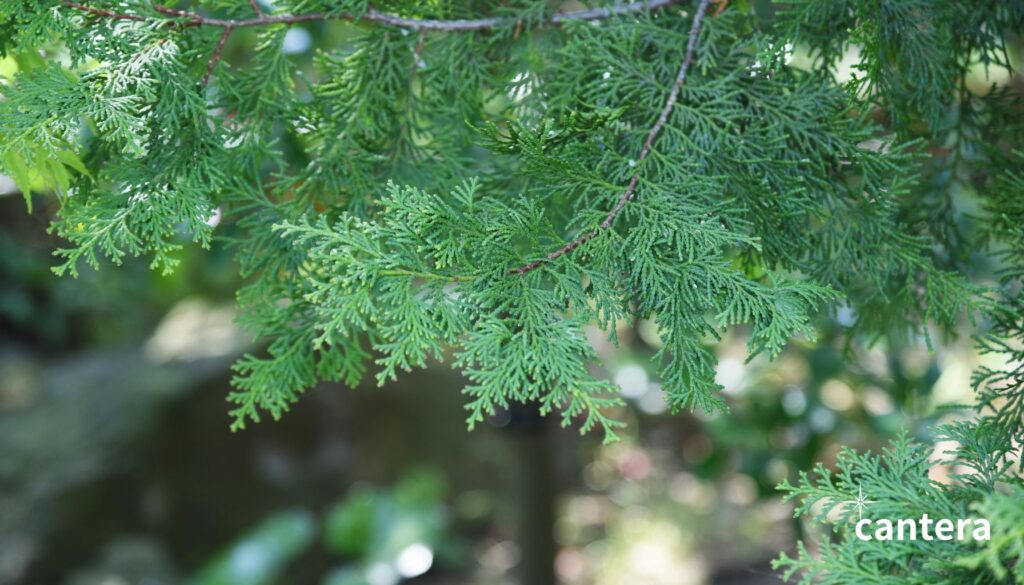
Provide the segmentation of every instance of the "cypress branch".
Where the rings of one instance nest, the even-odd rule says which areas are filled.
[[[692,62],[702,21],[709,5],[709,0],[701,0],[697,8],[689,34],[684,56],[673,84],[665,103],[655,123],[648,132],[635,165],[640,166],[648,156],[654,143],[666,122],[678,98],[680,91]],[[548,254],[544,259],[535,260],[512,270],[512,272],[521,275],[537,268],[546,261],[555,260],[559,257],[572,251],[589,240],[597,236],[600,231],[608,229],[626,204],[633,196],[640,177],[639,168],[631,177],[627,186],[611,211],[607,214],[598,227],[582,234],[560,248]]]
[[[972,91],[966,75],[990,64],[1012,69],[1009,44],[1024,24],[1024,2],[941,2],[930,0],[812,0],[778,4],[770,19],[743,3],[650,0],[555,13],[545,0],[474,0],[458,3],[346,0],[280,0],[265,14],[258,3],[199,0],[185,10],[138,0],[0,0],[0,47],[20,70],[0,86],[0,167],[27,195],[53,193],[60,208],[50,229],[66,243],[56,253],[58,274],[144,256],[158,271],[174,270],[182,246],[231,243],[245,284],[238,292],[239,318],[267,347],[238,361],[230,395],[232,428],[283,415],[303,392],[328,379],[354,386],[370,373],[378,384],[446,359],[463,373],[469,426],[514,402],[533,402],[562,421],[615,438],[626,403],[590,342],[597,334],[616,344],[622,323],[654,322],[650,367],[671,409],[728,410],[716,381],[716,343],[727,330],[745,337],[750,355],[779,356],[793,339],[812,339],[839,302],[850,317],[840,329],[850,345],[896,335],[938,343],[966,322],[976,324],[980,349],[1020,361],[1022,245],[1021,99],[1013,85]],[[971,506],[1013,517],[1014,506],[992,486],[1019,483],[1008,450],[1022,435],[1020,367],[982,367],[974,378],[984,419],[941,429],[960,445],[955,464],[977,472],[941,489],[926,480],[922,443],[897,440],[889,454],[844,454],[835,473],[828,470],[786,488],[802,505],[821,498],[850,496],[854,481],[864,481],[874,500],[930,513]],[[858,554],[842,526],[835,542],[778,564],[791,578],[817,572],[840,584],[867,575],[913,583],[912,566],[929,585],[973,571],[998,576],[1020,566],[1007,545],[940,555],[926,548]],[[832,75],[844,55],[856,54],[858,76],[843,86]],[[998,287],[964,264],[972,254],[988,255]],[[809,71],[790,64],[791,46],[809,48]],[[964,188],[981,203],[970,215],[956,206]],[[312,44],[299,58],[292,33],[300,26]],[[1011,544],[1020,531],[1005,523],[992,528]],[[68,55],[45,64],[39,52]]]

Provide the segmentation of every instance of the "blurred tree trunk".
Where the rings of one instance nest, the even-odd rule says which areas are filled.
[[[553,467],[552,448],[547,420],[534,404],[513,404],[510,409],[510,419],[507,427],[517,458],[517,482],[513,488],[520,513],[517,524],[516,540],[522,556],[518,568],[518,580],[523,585],[556,585],[555,560],[557,548],[554,538],[557,490]]]

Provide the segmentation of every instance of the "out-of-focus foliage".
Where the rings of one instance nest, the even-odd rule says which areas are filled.
[[[985,499],[975,505],[973,510],[983,517],[992,519],[992,539],[984,544],[981,551],[971,553],[957,561],[961,566],[973,570],[986,570],[1001,581],[1024,582],[1024,565],[1019,560],[1024,557],[1024,488],[1018,486],[1006,492],[994,492],[986,495]]]
[[[267,585],[277,581],[286,565],[310,546],[315,539],[316,525],[312,514],[304,510],[290,510],[276,513],[267,518],[243,538],[236,542],[217,559],[201,570],[198,575],[188,582],[194,585]]]
[[[188,578],[177,577],[170,561],[143,541],[120,541],[96,568],[78,572],[71,582],[75,585],[94,585],[116,579],[160,579],[164,584],[211,585],[267,585],[281,582],[295,565],[321,545],[333,556],[346,559],[316,581],[325,585],[367,585],[384,582],[396,584],[428,572],[436,562],[447,562],[456,546],[446,509],[444,484],[437,471],[409,472],[390,489],[362,486],[338,501],[321,517],[303,508],[280,510],[269,514]]]
[[[408,474],[390,490],[362,487],[334,505],[322,520],[322,529],[309,511],[300,510],[279,512],[269,517],[188,581],[189,585],[261,585],[278,582],[286,566],[308,550],[316,540],[316,532],[321,531],[324,545],[331,553],[347,557],[350,561],[323,576],[322,585],[367,585],[380,582],[394,583],[423,574],[430,569],[439,550],[452,545],[443,499],[445,492],[443,481],[434,470]]]
[[[368,585],[389,575],[388,583],[418,576],[430,569],[436,554],[450,552],[453,543],[449,534],[447,513],[442,503],[445,490],[442,478],[435,472],[419,472],[405,477],[390,491],[361,488],[333,507],[327,514],[323,528],[325,544],[331,551],[357,560],[333,571],[324,578],[323,585]]]

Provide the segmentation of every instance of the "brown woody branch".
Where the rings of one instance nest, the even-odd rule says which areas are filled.
[[[213,52],[209,60],[206,72],[203,79],[203,85],[207,85],[215,69],[216,65],[220,59],[227,40],[233,30],[233,27],[225,27]]]
[[[422,33],[429,31],[445,31],[450,32],[492,29],[508,25],[516,25],[516,37],[523,24],[521,20],[505,17],[458,20],[441,20],[408,18],[387,14],[371,8],[357,18],[353,15],[318,13],[266,15],[255,0],[249,0],[249,5],[258,16],[246,19],[223,19],[204,16],[200,13],[176,9],[154,4],[153,10],[165,16],[166,23],[184,26],[207,26],[224,28],[223,32],[209,60],[207,70],[203,79],[203,85],[207,84],[221,58],[225,43],[234,29],[239,28],[329,20],[368,21],[421,32],[420,44],[422,48]],[[583,10],[556,14],[551,17],[550,22],[557,25],[565,22],[597,20],[666,6],[679,0],[644,0],[607,8]],[[138,14],[120,13],[111,10],[93,7],[71,0],[62,0],[65,6],[94,16],[118,20],[152,21],[164,18]]]
[[[666,122],[676,102],[693,60],[697,40],[710,0],[701,0],[693,19],[685,54],[672,87],[664,105],[655,123],[648,133],[636,162],[638,168],[651,152],[654,143]],[[599,226],[581,234],[560,248],[539,259],[510,270],[510,274],[522,275],[537,268],[546,262],[552,261],[572,251],[610,227],[628,201],[634,197],[636,187],[640,178],[639,167],[629,181],[614,207],[609,212]]]
[[[475,19],[442,20],[409,18],[384,13],[372,8],[359,16],[341,13],[317,13],[266,15],[255,5],[257,17],[245,19],[225,19],[208,17],[198,13],[154,5],[153,10],[169,17],[169,21],[176,18],[186,18],[185,26],[206,26],[228,28],[232,29],[279,24],[294,24],[313,21],[342,20],[378,23],[411,30],[455,32],[492,29],[522,22],[514,17],[498,17]],[[588,21],[605,19],[614,16],[650,10],[673,4],[679,0],[639,0],[631,3],[605,8],[584,10],[554,14],[550,19],[549,23],[558,24],[573,21]],[[136,14],[118,13],[110,10],[91,7],[71,0],[64,0],[64,6],[101,17],[125,20],[150,21],[159,18]]]
[[[64,3],[67,7],[101,17],[109,18],[117,20],[123,20],[146,21],[146,17],[139,15],[125,14],[119,13],[109,10],[92,7],[68,0],[64,0]]]
[[[517,37],[522,24],[522,20],[508,17],[497,17],[477,19],[442,20],[408,18],[384,13],[371,8],[361,15],[317,13],[268,15],[261,10],[255,0],[248,0],[258,17],[245,19],[224,19],[208,17],[198,13],[156,5],[152,9],[165,16],[169,24],[177,23],[184,26],[203,26],[220,27],[224,30],[210,59],[203,83],[207,83],[221,57],[225,43],[233,30],[239,28],[329,20],[367,21],[411,30],[452,32],[495,29],[502,26],[515,25]],[[701,0],[693,20],[683,61],[664,107],[648,134],[636,162],[639,166],[648,156],[676,101],[692,61],[699,31],[711,0]],[[511,270],[510,273],[522,275],[573,250],[610,227],[625,205],[634,195],[640,176],[639,169],[631,178],[620,198],[598,227],[584,233],[545,257]],[[550,18],[551,25],[575,21],[592,21],[659,8],[675,3],[680,0],[642,0],[612,7],[557,13]],[[137,14],[119,13],[111,10],[92,7],[70,0],[62,0],[65,6],[99,17],[121,20],[150,21],[160,18]],[[729,0],[715,0],[722,3],[719,13]]]

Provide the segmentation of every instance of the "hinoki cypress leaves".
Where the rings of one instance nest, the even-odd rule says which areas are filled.
[[[932,343],[965,321],[979,325],[979,345],[1020,364],[1022,263],[1024,102],[1013,84],[969,81],[991,69],[1011,71],[1024,26],[1024,1],[804,0],[785,2],[651,0],[565,7],[539,0],[439,2],[340,0],[210,1],[166,5],[145,0],[0,0],[0,49],[18,70],[4,82],[0,104],[0,168],[26,194],[52,192],[61,206],[51,231],[67,243],[56,251],[58,275],[142,255],[159,271],[174,271],[179,248],[220,238],[233,244],[245,286],[237,293],[242,321],[268,345],[238,362],[231,396],[233,429],[283,412],[319,380],[339,380],[353,386],[371,374],[380,384],[437,359],[463,372],[470,427],[512,402],[525,402],[614,440],[620,399],[587,338],[588,329],[615,339],[617,323],[648,319],[657,324],[661,346],[654,358],[671,408],[724,411],[712,345],[727,328],[741,328],[752,355],[777,356],[793,338],[814,339],[817,319],[842,305],[852,311],[850,344],[909,334]],[[924,447],[907,438],[880,457],[845,453],[836,476],[825,470],[785,488],[804,501],[843,502],[863,484],[877,501],[914,503],[914,511],[957,518],[981,508],[1011,519],[1021,515],[1019,469],[1008,463],[1023,437],[1020,369],[985,368],[975,376],[984,418],[942,428],[960,444],[955,460],[984,474],[947,487],[928,481]],[[824,541],[821,555],[780,559],[789,574],[831,583],[978,583],[1021,572],[1019,525],[994,523],[990,550],[945,556],[932,548],[882,549],[882,544]],[[985,252],[998,271],[998,282],[981,282],[968,269],[968,257]],[[954,205],[954,189],[971,189],[980,203],[970,218]],[[315,44],[312,60],[291,53],[297,29]],[[844,59],[855,61],[849,82],[834,75]]]

